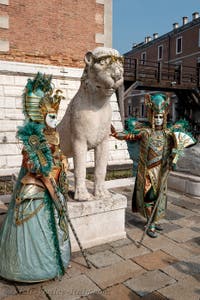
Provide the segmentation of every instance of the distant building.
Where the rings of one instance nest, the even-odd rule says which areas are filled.
[[[162,69],[168,67],[169,71],[173,66],[173,76],[171,80],[171,86],[176,85],[178,81],[182,80],[184,84],[191,83],[196,80],[197,77],[196,68],[200,62],[200,20],[199,13],[193,12],[191,22],[185,15],[182,19],[182,24],[174,23],[171,31],[161,36],[158,35],[158,33],[154,33],[152,37],[149,36],[145,37],[144,41],[138,44],[134,44],[131,50],[124,54],[126,64],[129,64],[129,61],[136,59],[139,66],[149,66],[149,72],[150,76],[154,76],[154,73],[158,71],[150,67],[153,66],[156,61]],[[143,98],[143,94],[148,91],[138,91],[133,88],[128,90],[130,83],[125,81],[125,89],[127,90],[125,93],[125,117],[134,116],[138,116],[141,118],[145,117],[145,111]],[[171,117],[174,121],[176,119],[177,97],[172,93],[172,100]],[[184,72],[187,68],[187,79]],[[127,77],[126,70],[125,68],[125,77]],[[169,72],[167,76],[171,76]],[[182,77],[179,79],[180,73]]]

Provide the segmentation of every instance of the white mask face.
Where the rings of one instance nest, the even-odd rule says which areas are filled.
[[[46,119],[45,119],[47,126],[49,126],[51,128],[56,128],[58,120],[57,119],[57,114],[55,113],[49,113],[46,115]]]
[[[155,121],[155,125],[158,126],[164,125],[163,124],[163,114],[156,114],[154,117]]]

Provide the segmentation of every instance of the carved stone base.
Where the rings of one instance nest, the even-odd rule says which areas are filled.
[[[181,172],[170,172],[170,174],[168,180],[168,188],[172,188],[170,189],[176,190],[185,194],[188,194],[193,196],[200,197],[200,176],[196,176]]]
[[[118,194],[112,193],[110,197],[105,199],[95,199],[91,201],[82,202],[74,201],[68,201],[68,207],[69,215],[73,225],[83,247],[83,248],[87,248],[113,241],[124,238],[126,237],[125,226],[125,209],[127,205],[127,200],[125,196]],[[78,245],[75,239],[73,234],[70,228],[70,234],[72,249],[72,251],[76,251],[80,250]]]

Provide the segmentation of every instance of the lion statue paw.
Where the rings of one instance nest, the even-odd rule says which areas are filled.
[[[83,201],[88,201],[93,200],[93,196],[88,192],[86,188],[80,187],[76,187],[74,198],[74,200]]]

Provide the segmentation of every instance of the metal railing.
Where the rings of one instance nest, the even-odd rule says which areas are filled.
[[[124,74],[125,80],[137,81],[148,82],[159,84],[182,85],[186,86],[189,88],[200,87],[200,62],[195,66],[180,65],[158,61],[142,60],[131,58],[125,58],[124,65]]]

